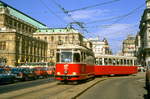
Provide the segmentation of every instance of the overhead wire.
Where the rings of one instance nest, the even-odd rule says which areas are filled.
[[[69,10],[65,12],[67,13],[74,12],[79,10],[83,10],[96,7],[99,6],[100,6],[112,3],[120,1],[121,0],[110,0],[112,1],[108,1],[101,3],[97,4],[84,7],[72,10]]]
[[[85,23],[88,24],[92,24],[98,22],[106,21],[110,21],[116,19],[118,20],[116,20],[111,24],[101,25],[102,28],[103,27],[109,27],[113,25],[127,17],[133,14],[138,10],[143,7],[144,7],[145,4],[143,4],[139,6],[127,13],[123,15],[118,16],[106,19],[98,20],[97,20],[90,22]],[[94,26],[90,27],[93,28],[96,27],[94,28],[100,27],[100,26],[96,25],[98,26]],[[87,28],[89,27],[84,27]]]
[[[54,15],[62,22],[66,24],[67,24],[69,23],[64,20],[53,11],[41,0],[38,0],[42,3],[40,4],[43,4],[47,9],[48,10]]]
[[[123,16],[123,17],[117,20],[112,23],[113,24],[129,16],[133,14],[138,10],[143,7],[144,7],[145,3],[142,4],[131,11]]]
[[[92,22],[88,22],[85,24],[90,24],[100,21],[105,21],[110,20],[119,19],[114,22],[113,23],[113,24],[109,25],[103,25],[104,27],[108,26],[106,27],[111,26],[114,24],[119,21],[128,16],[132,14],[140,8],[143,7],[143,4],[138,7],[134,9],[128,13],[123,15],[118,16],[106,19],[98,20]],[[74,21],[71,23],[76,23],[83,29],[88,28],[90,27],[84,27],[82,22],[82,24],[81,24],[75,20],[71,17],[71,14],[67,13],[69,12],[54,0],[52,0],[53,2],[53,4],[54,2],[56,6],[57,5],[63,12],[64,13],[72,20]],[[60,18],[57,14],[54,13],[56,12],[51,11],[54,15],[59,17]],[[119,0],[114,0],[110,1],[109,2],[109,3],[113,1],[114,2],[117,1],[121,1]],[[107,4],[105,3],[107,2],[103,3],[103,4]],[[50,8],[46,6],[48,9]],[[41,0],[40,0],[41,2],[43,1]],[[43,4],[45,5],[44,2]],[[96,27],[98,27],[97,25]]]
[[[78,22],[72,18],[71,14],[67,13],[68,11],[63,7],[61,6],[63,5],[61,5],[54,0],[50,0],[63,11],[63,13],[67,15],[73,22],[70,23],[72,24],[76,24],[84,31],[88,33],[87,29],[85,29],[83,25],[85,23],[79,22]]]

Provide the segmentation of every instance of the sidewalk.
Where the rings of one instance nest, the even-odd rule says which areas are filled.
[[[146,72],[139,72],[136,74],[134,74],[138,77],[144,77],[145,79],[145,76]]]

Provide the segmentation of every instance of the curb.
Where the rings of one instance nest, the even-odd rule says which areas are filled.
[[[107,80],[106,78],[101,80],[100,80],[96,82],[90,86],[89,86],[81,92],[77,94],[77,95],[71,98],[71,99],[75,99],[85,92],[89,89],[94,86],[98,83],[102,81]]]
[[[54,99],[75,99],[85,92],[86,91],[98,83],[102,81],[107,80],[107,78],[97,78],[93,80],[85,83],[84,85],[84,83],[76,86],[71,89],[65,91],[58,95],[59,96],[54,97]]]

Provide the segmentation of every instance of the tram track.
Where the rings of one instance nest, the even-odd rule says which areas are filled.
[[[42,98],[44,94],[44,97],[54,97],[61,93],[62,92],[63,92],[76,86],[74,85],[68,85],[60,84],[58,83],[60,82],[56,81],[54,82],[53,82],[46,84],[32,87],[18,90],[9,92],[7,93],[2,93],[0,96],[0,98],[10,98],[12,99],[23,98],[21,97],[26,98],[34,98],[38,97],[37,98],[41,97]]]
[[[31,86],[23,89],[13,90],[15,91],[9,91],[6,93],[2,93],[0,96],[1,99],[10,99],[8,98],[15,99],[27,98],[32,99],[44,99],[42,98],[47,99],[51,98],[54,99],[75,99],[82,94],[98,83],[105,80],[110,79],[117,78],[121,78],[119,77],[102,77],[100,78],[95,78],[94,80],[88,81],[87,82],[75,85],[73,84],[65,84],[61,83],[58,81],[54,81],[46,83],[39,84],[35,86]],[[123,78],[130,77],[128,78],[133,78],[137,76],[124,76]],[[122,76],[121,77],[122,79]]]
[[[57,99],[56,97],[63,93],[64,92],[75,87],[75,85],[59,85],[54,88],[41,90],[43,91],[41,92],[35,93],[31,93],[31,95],[36,96],[34,95],[40,93],[38,94],[40,95],[35,95],[37,96],[33,98],[39,97],[37,98],[42,99],[44,96],[44,99],[50,99],[48,98]],[[32,98],[34,97],[28,96],[25,98]],[[39,94],[44,94],[42,95]]]
[[[96,84],[96,83],[107,79],[108,78],[96,78],[96,79],[79,84],[75,85],[77,84],[63,84],[58,81],[51,82],[49,83],[43,84],[36,86],[30,86],[32,87],[17,90],[8,92],[9,93],[2,93],[0,96],[1,99],[19,99],[23,98],[36,99],[44,99],[42,98],[47,99],[51,98],[54,99],[70,99],[74,98],[79,95],[83,93],[90,88]]]
[[[38,80],[30,81],[20,82],[16,82],[12,84],[2,85],[0,85],[0,94],[5,93],[7,93],[13,91],[27,88],[34,87],[44,84],[53,82],[56,80],[52,79],[40,79]]]
[[[37,90],[40,90],[41,88],[44,89],[42,88],[52,87],[57,84],[57,81],[53,81],[55,82],[45,83],[47,84],[42,84],[37,86],[33,86],[28,88],[21,89],[12,91],[11,92],[3,93],[0,95],[0,99],[1,98],[5,97],[3,98],[9,98],[17,96],[20,96],[26,93],[32,92],[33,90],[33,92]]]

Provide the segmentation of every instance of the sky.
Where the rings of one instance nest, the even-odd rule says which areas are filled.
[[[84,32],[77,24],[73,24],[74,27],[80,30],[85,37],[86,38],[94,38],[98,37],[102,40],[104,38],[106,38],[114,54],[122,50],[122,41],[127,38],[128,35],[132,35],[135,36],[139,30],[139,26],[141,18],[142,15],[145,8],[146,8],[145,3],[146,0],[0,0],[15,8],[37,20],[48,26],[50,28],[63,28],[69,25],[69,23],[73,22],[77,22],[84,26]]]

